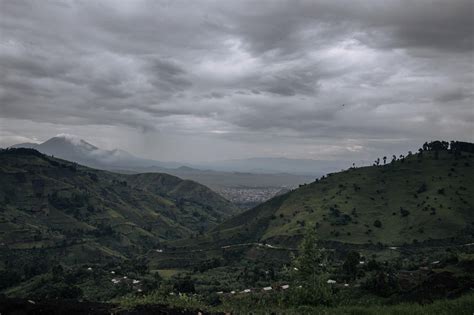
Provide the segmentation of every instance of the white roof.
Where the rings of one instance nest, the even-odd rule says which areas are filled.
[[[289,285],[287,284],[283,285],[280,287],[285,290],[289,288]]]
[[[272,287],[270,286],[268,287],[264,287],[263,289],[264,291],[268,291],[272,290]]]
[[[326,281],[328,282],[326,283],[330,284],[334,284],[337,282],[334,280],[330,279]]]

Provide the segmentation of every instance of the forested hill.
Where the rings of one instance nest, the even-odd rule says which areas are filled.
[[[228,244],[255,241],[273,244],[290,244],[294,245],[308,226],[315,226],[319,240],[361,244],[376,244],[397,245],[431,240],[448,239],[458,237],[464,239],[472,237],[474,224],[474,144],[463,142],[445,142],[435,141],[424,145],[418,153],[405,156],[378,158],[371,167],[354,168],[341,172],[328,175],[312,183],[266,202],[223,223],[211,235],[213,240]]]
[[[89,250],[96,254],[72,254],[74,260],[82,255],[84,259],[94,259],[101,255],[120,256],[128,252],[134,252],[154,246],[164,240],[177,239],[204,232],[235,213],[237,209],[232,204],[204,186],[192,181],[182,180],[171,175],[154,173],[147,174],[125,175],[92,169],[63,160],[44,155],[32,149],[9,149],[0,151],[0,246],[12,249],[47,248],[70,246],[81,244],[84,251]]]

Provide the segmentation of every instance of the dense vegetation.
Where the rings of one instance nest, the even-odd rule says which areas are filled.
[[[165,240],[188,237],[192,235],[202,233],[236,212],[236,207],[206,187],[191,181],[185,181],[171,175],[155,173],[132,175],[124,175],[91,169],[66,161],[47,156],[31,149],[9,149],[0,152],[0,245],[2,249],[2,255],[22,256],[21,250],[60,256],[63,263],[69,264],[114,259],[122,259],[132,253],[144,252],[158,246]]]
[[[0,290],[8,296],[39,299],[68,298],[112,302],[124,308],[133,308],[143,304],[169,304],[185,308],[242,313],[275,311],[291,314],[429,314],[472,314],[474,298],[469,292],[474,285],[474,256],[473,235],[474,209],[473,144],[434,142],[424,144],[418,153],[396,157],[389,163],[386,158],[377,159],[372,167],[355,168],[326,176],[218,224],[219,218],[223,219],[235,209],[202,186],[162,174],[119,175],[90,169],[42,155],[35,151],[16,150],[0,152],[2,179],[0,184],[1,216]],[[162,219],[159,227],[146,225],[158,217]]]

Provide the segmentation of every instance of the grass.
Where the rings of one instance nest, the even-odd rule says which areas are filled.
[[[461,231],[474,223],[474,177],[469,175],[473,173],[474,159],[471,155],[464,154],[464,158],[456,160],[453,155],[446,151],[440,153],[439,159],[435,159],[433,153],[425,152],[422,157],[414,155],[387,165],[356,168],[333,174],[319,181],[301,187],[281,197],[275,198],[230,220],[219,227],[220,239],[231,239],[240,234],[242,241],[253,239],[273,243],[301,235],[308,226],[317,225],[318,239],[359,244],[380,243],[397,246],[402,244],[433,239],[443,239],[459,236]],[[374,224],[377,219],[382,223],[378,228]],[[408,214],[403,214],[402,210],[407,210]]]
[[[171,306],[173,307],[191,310],[204,310],[209,308],[204,302],[195,296],[183,294],[169,295],[159,291],[155,291],[151,293],[143,296],[138,297],[132,295],[123,297],[119,299],[113,301],[119,304],[120,309],[124,309],[129,310],[134,308],[140,305],[144,305],[157,304]]]
[[[173,277],[173,276],[178,274],[183,270],[175,269],[159,269],[161,270],[156,270],[163,279],[169,279]]]
[[[303,306],[288,308],[280,308],[270,305],[260,305],[257,303],[251,303],[253,300],[244,298],[236,301],[227,300],[223,303],[225,304],[215,309],[221,311],[232,311],[233,314],[292,314],[337,315],[435,315],[472,315],[474,310],[474,294],[469,294],[453,300],[438,300],[431,304],[424,305],[409,303],[405,303],[394,305],[376,305],[350,306],[322,307]]]

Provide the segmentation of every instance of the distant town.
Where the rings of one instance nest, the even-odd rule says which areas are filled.
[[[285,193],[297,187],[298,186],[286,186],[284,187],[224,187],[216,189],[215,188],[216,192],[239,207],[243,209],[248,209],[254,206],[270,199],[275,196]]]

